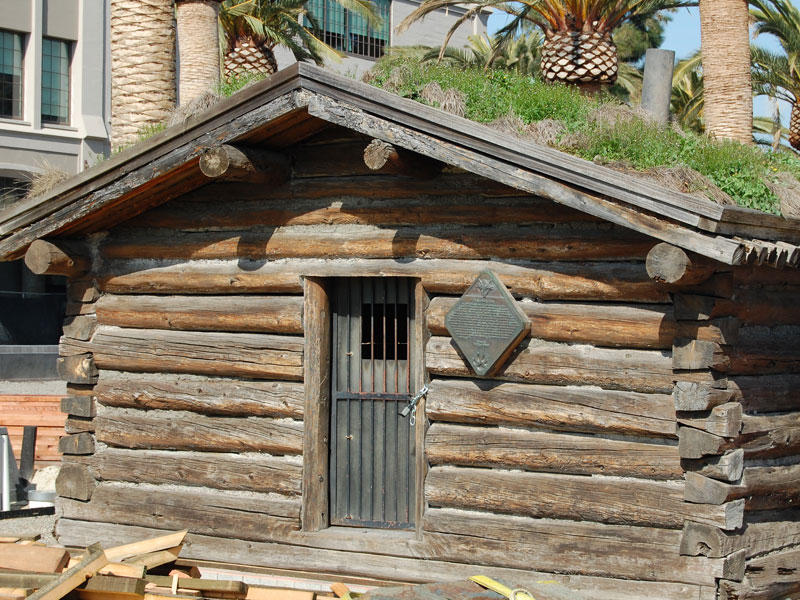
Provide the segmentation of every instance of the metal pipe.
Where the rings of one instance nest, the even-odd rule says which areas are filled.
[[[2,445],[2,505],[1,507],[3,512],[10,511],[10,483],[11,469],[9,468],[10,454],[10,441],[8,435],[2,435],[0,438],[0,445]]]
[[[672,89],[672,80],[675,55],[675,51],[650,48],[646,52],[644,74],[642,86],[642,95],[641,106],[655,117],[657,121],[664,124],[668,122],[670,113],[670,105]]]

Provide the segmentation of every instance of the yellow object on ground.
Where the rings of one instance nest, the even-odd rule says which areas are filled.
[[[479,575],[470,577],[469,579],[481,586],[504,596],[509,600],[535,600],[535,598],[527,591],[519,589],[512,589],[504,585],[499,582],[488,577]]]

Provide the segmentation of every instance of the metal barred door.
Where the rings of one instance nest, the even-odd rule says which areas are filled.
[[[414,339],[414,280],[406,278],[343,278],[335,280],[333,303],[331,440],[330,447],[331,524],[386,528],[412,528],[415,511],[415,436],[410,414],[403,416],[401,412],[415,392],[417,384],[411,367],[418,349]]]

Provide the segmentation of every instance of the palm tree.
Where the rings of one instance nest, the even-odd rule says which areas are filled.
[[[173,0],[110,0],[110,37],[112,72],[111,101],[112,149],[118,149],[136,142],[138,138],[138,131],[147,126],[153,126],[163,122],[174,108],[176,95],[175,82],[175,33]]]
[[[416,21],[435,11],[457,4],[470,7],[453,25],[446,35],[443,43],[445,47],[459,26],[480,12],[491,8],[509,14],[513,19],[496,34],[500,38],[513,38],[523,24],[529,24],[541,29],[545,39],[541,49],[541,71],[545,80],[572,83],[593,90],[602,84],[613,84],[617,77],[618,67],[617,51],[611,36],[613,30],[628,19],[655,14],[662,10],[692,5],[692,0],[596,0],[592,2],[585,0],[522,0],[512,3],[501,0],[426,0],[401,23],[398,29],[403,31]]]
[[[442,62],[459,68],[476,67],[509,70],[522,74],[534,76],[539,75],[540,51],[543,36],[537,31],[531,31],[516,38],[503,40],[485,35],[480,36],[474,35],[468,37],[469,45],[461,49],[449,46],[441,49],[430,49],[422,55],[421,62]]]
[[[705,121],[707,133],[714,137],[732,139],[748,144],[752,142],[752,98],[750,50],[747,0],[700,0],[701,42],[704,88]]]
[[[216,87],[220,79],[220,61],[216,50],[219,46],[218,21],[221,0],[176,0],[176,15],[180,66],[179,73],[179,92],[180,104],[184,105],[203,93]]]
[[[319,28],[313,15],[306,6],[308,0],[224,0],[219,17],[220,35],[226,79],[246,73],[273,73],[278,69],[273,49],[279,45],[289,48],[297,60],[312,60],[320,65],[327,59],[339,59],[341,54],[322,41],[318,35]],[[378,26],[382,22],[375,6],[370,0],[333,0],[337,4],[366,20],[369,25]]]
[[[800,11],[792,4],[783,0],[751,0],[752,9],[751,14],[755,21],[755,29],[756,35],[767,33],[774,35],[779,40],[785,55],[776,54],[757,47],[753,48],[754,83],[757,94],[764,94],[787,102],[792,106],[789,129],[789,143],[794,148],[800,150],[800,108],[797,103],[800,96],[800,70],[797,65],[800,58]]]

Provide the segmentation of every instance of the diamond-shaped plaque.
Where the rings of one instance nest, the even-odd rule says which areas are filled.
[[[529,331],[530,321],[505,287],[491,271],[482,271],[445,317],[445,325],[453,340],[464,355],[477,375],[481,376],[492,373],[499,368]]]

